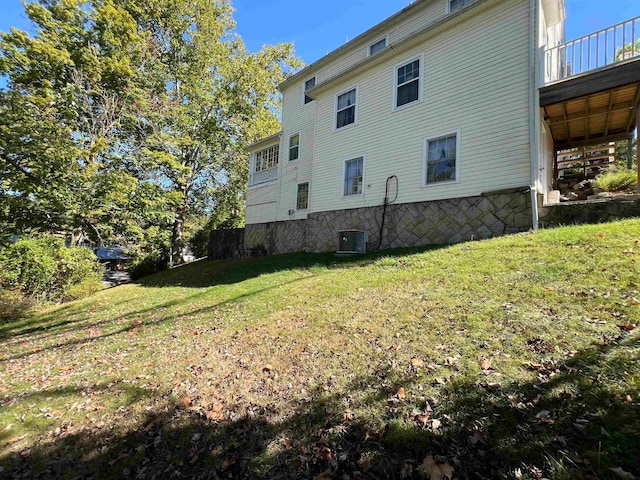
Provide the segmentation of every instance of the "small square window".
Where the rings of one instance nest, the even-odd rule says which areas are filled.
[[[449,12],[452,13],[456,11],[473,2],[475,0],[449,0]]]
[[[443,182],[451,182],[457,180],[457,134],[453,134],[447,136],[426,140],[426,173],[425,184],[428,185]]]
[[[291,161],[295,160],[299,158],[299,134],[295,134],[289,137],[289,161]]]
[[[346,161],[345,164],[344,191],[344,196],[362,194],[363,176],[363,165],[364,161],[363,157]]]
[[[308,209],[309,186],[308,182],[304,183],[298,184],[297,189],[297,199],[296,210],[304,210]]]
[[[419,58],[396,68],[396,76],[395,80],[396,90],[395,107],[397,108],[420,100],[421,82],[421,61]]]
[[[336,129],[339,129],[348,125],[355,124],[356,118],[357,89],[353,88],[347,92],[338,95],[336,102]]]
[[[374,43],[369,46],[369,54],[370,56],[374,55],[385,48],[387,45],[387,41],[386,37]]]
[[[306,81],[304,85],[304,103],[305,105],[309,103],[314,101],[314,99],[306,94],[306,91],[310,90],[311,88],[315,87],[316,82],[316,78],[314,75],[314,77]]]

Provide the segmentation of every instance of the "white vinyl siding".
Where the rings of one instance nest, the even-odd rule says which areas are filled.
[[[398,203],[404,203],[475,196],[485,192],[528,185],[530,181],[528,106],[529,84],[529,2],[525,0],[504,0],[459,22],[411,47],[397,48],[394,55],[358,75],[358,128],[348,128],[338,138],[331,134],[335,131],[336,92],[345,92],[351,88],[353,79],[335,85],[335,89],[320,93],[316,99],[314,139],[311,204],[315,212],[380,205],[384,198],[385,179],[394,174],[399,179]],[[425,137],[459,130],[458,182],[424,186]],[[413,106],[395,111],[389,108],[394,99],[396,65],[422,56],[423,101]],[[362,185],[362,194],[346,196],[336,191],[336,185],[344,185],[344,159],[354,159],[366,155],[366,180]]]

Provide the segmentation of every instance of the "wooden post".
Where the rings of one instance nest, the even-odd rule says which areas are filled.
[[[558,151],[556,146],[554,144],[554,150],[553,171],[553,177],[552,186],[554,190],[558,190]]]

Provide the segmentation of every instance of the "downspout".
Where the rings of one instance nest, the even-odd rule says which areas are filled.
[[[540,115],[539,109],[538,82],[538,67],[539,63],[538,38],[537,26],[538,24],[538,11],[537,4],[538,0],[530,0],[530,76],[529,81],[530,85],[529,98],[529,114],[530,156],[531,184],[530,186],[532,217],[532,227],[534,231],[539,231],[539,219],[537,199],[537,187],[536,189],[538,168]]]

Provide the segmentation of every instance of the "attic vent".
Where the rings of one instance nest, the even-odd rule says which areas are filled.
[[[367,232],[356,230],[347,230],[338,232],[338,245],[337,254],[361,254],[366,253],[366,248],[369,238],[369,233]]]

